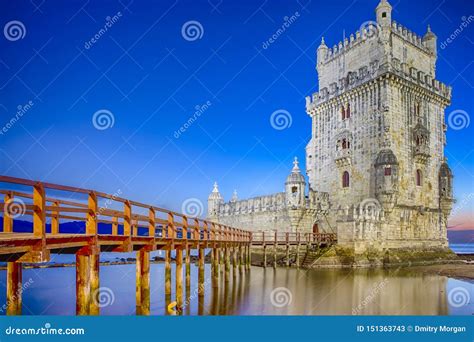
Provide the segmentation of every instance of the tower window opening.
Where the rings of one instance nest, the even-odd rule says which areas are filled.
[[[350,104],[347,104],[346,115],[345,113],[345,118],[350,118],[351,113],[350,112]]]
[[[382,18],[386,18],[387,15],[386,12],[383,12],[382,14]]]
[[[348,171],[344,171],[343,175],[342,176],[342,184],[343,188],[345,188],[349,187],[350,183],[350,178],[349,173]]]
[[[294,186],[291,188],[291,192],[294,193],[298,192],[297,191],[297,187],[295,186]]]
[[[343,121],[346,117],[344,106],[342,106],[341,109],[341,117]]]
[[[392,171],[391,167],[385,167],[384,171],[384,175],[387,176],[391,176],[392,172]]]
[[[420,169],[417,169],[416,172],[416,184],[417,186],[421,186],[422,184],[422,173]]]

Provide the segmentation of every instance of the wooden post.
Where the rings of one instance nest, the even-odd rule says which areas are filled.
[[[263,267],[266,268],[267,264],[267,260],[266,245],[264,245],[263,248]]]
[[[238,250],[239,248],[239,272],[242,273],[243,271],[245,260],[244,251],[244,247],[243,249],[242,245],[239,245]]]
[[[14,197],[12,192],[8,192],[4,197],[4,205],[3,226],[3,232],[5,233],[9,233],[13,232],[13,219],[10,212],[9,211],[9,207],[8,203],[12,201]]]
[[[275,229],[274,238],[274,253],[273,264],[273,268],[276,268],[277,266],[277,232]]]
[[[290,246],[289,241],[289,234],[287,231],[286,236],[286,266],[289,267],[290,265],[290,255],[289,250]]]
[[[132,232],[132,236],[138,236],[138,227],[139,223],[138,219],[134,219],[136,220],[133,220],[133,223],[132,228],[133,226]]]
[[[233,277],[235,278],[237,274],[237,266],[238,268],[237,261],[237,251],[235,247],[232,247],[232,263],[233,269],[232,274],[233,272]]]
[[[123,231],[123,235],[126,236],[130,236],[131,234],[131,228],[132,212],[130,202],[126,201],[124,204],[124,212]]]
[[[56,209],[52,211],[51,216],[51,234],[55,235],[58,234],[59,234],[59,202],[55,201],[53,203],[53,207]]]
[[[182,230],[183,237],[186,241],[185,250],[186,248],[185,263],[185,281],[186,291],[187,295],[188,295],[190,287],[191,287],[191,275],[190,254],[190,247],[187,241],[188,237],[188,230],[189,230],[187,217],[183,215],[183,232]]]
[[[6,302],[7,306],[6,311],[7,309],[6,315],[21,315],[22,307],[22,264],[17,262],[7,262],[7,295]]]
[[[155,216],[155,211],[153,208],[149,208],[149,218],[148,235],[151,237],[155,237]]]
[[[168,247],[165,252],[165,295],[171,295],[171,247]]]
[[[99,254],[93,254],[89,256],[90,268],[89,266],[90,272],[90,288],[91,298],[89,311],[89,315],[99,315],[100,311],[99,304],[99,269],[100,265],[99,260]]]
[[[213,287],[217,287],[218,286],[219,266],[219,248],[216,247],[212,249],[213,260],[212,269],[212,273]]]
[[[182,263],[183,259],[183,251],[181,247],[180,247],[176,249],[176,300],[178,309],[181,310],[183,302],[183,289],[182,285],[183,271]]]
[[[45,228],[46,224],[45,215],[45,193],[43,185],[41,183],[37,183],[33,188],[33,203],[34,207],[33,218],[33,233],[35,237],[41,237],[45,238]]]
[[[224,250],[225,256],[225,276],[224,278],[226,282],[229,281],[230,277],[230,251],[228,246],[226,245]]]
[[[90,307],[91,298],[90,269],[90,256],[77,253],[76,256],[76,315],[88,315]]]
[[[150,276],[149,272],[150,266],[149,251],[141,250],[137,251],[136,268],[136,315],[150,315]]]
[[[94,192],[90,192],[88,198],[88,211],[86,217],[86,234],[91,235],[96,235],[97,233],[97,210],[98,206],[97,197],[95,193]]]
[[[250,270],[251,266],[251,245],[248,245],[247,248],[247,269]]]
[[[204,296],[204,279],[205,275],[204,264],[204,259],[205,257],[203,248],[199,248],[198,253],[198,296]]]
[[[116,236],[117,234],[118,236],[118,219],[117,217],[113,217],[112,220],[112,235]]]
[[[174,221],[174,217],[172,213],[168,213],[168,218],[167,233],[167,237],[170,238],[175,238]]]
[[[300,241],[300,234],[298,231],[297,235],[297,239],[296,254],[296,265],[299,269],[300,263],[300,257],[299,253]]]

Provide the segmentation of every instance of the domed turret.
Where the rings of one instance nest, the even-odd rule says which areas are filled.
[[[437,53],[437,39],[436,35],[432,32],[430,27],[428,24],[427,31],[423,37],[423,43],[436,57]]]
[[[391,17],[392,7],[388,2],[387,0],[381,0],[377,7],[376,8],[376,19],[378,24],[383,27],[390,27],[391,25]]]
[[[219,210],[220,205],[224,203],[223,197],[221,195],[218,189],[217,181],[216,183],[215,181],[214,186],[214,187],[211,193],[208,198],[208,217],[212,219],[213,218],[217,217]]]
[[[305,192],[306,182],[303,176],[299,167],[297,158],[295,157],[293,164],[293,168],[291,172],[287,178],[285,183],[286,197],[288,205],[293,208],[297,208],[303,206],[305,202]]]
[[[439,195],[440,205],[441,209],[446,216],[450,214],[454,200],[453,196],[452,181],[453,176],[451,170],[446,162],[440,165],[439,174]]]
[[[318,66],[324,62],[325,62],[328,52],[328,48],[325,43],[324,38],[323,36],[322,39],[322,40],[320,45],[317,50],[317,66]]]

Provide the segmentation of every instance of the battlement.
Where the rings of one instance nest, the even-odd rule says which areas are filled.
[[[397,58],[393,58],[390,64],[383,67],[377,60],[370,62],[370,64],[362,67],[357,70],[348,72],[345,77],[342,78],[337,82],[330,83],[329,87],[325,87],[316,92],[311,96],[306,96],[306,109],[309,113],[314,107],[339,96],[348,92],[346,91],[356,88],[365,83],[375,79],[383,74],[390,73],[400,77],[400,78],[411,82],[444,98],[450,102],[452,88],[449,86],[435,79],[430,75],[413,67],[409,67],[407,63],[402,63]]]
[[[229,216],[243,214],[249,214],[261,212],[267,212],[278,211],[286,208],[285,192],[281,192],[270,195],[256,197],[244,200],[232,201],[227,202],[219,205],[218,212],[219,216]]]
[[[391,28],[391,32],[402,38],[404,40],[424,51],[428,54],[432,53],[431,52],[428,47],[425,43],[422,36],[420,36],[413,32],[408,29],[395,21],[392,21]]]

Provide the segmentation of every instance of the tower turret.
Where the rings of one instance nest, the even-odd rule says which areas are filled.
[[[381,26],[382,28],[391,26],[391,17],[392,7],[388,2],[387,0],[381,0],[377,7],[376,8],[376,18],[377,24]]]
[[[220,205],[224,203],[223,197],[221,195],[218,189],[217,181],[216,183],[215,181],[213,189],[211,193],[208,198],[208,217],[212,219],[217,217],[219,212],[220,206]]]
[[[427,31],[423,37],[423,43],[431,52],[435,57],[437,54],[437,39],[436,35],[432,32],[430,27],[428,24]]]
[[[317,50],[317,70],[319,66],[319,65],[323,63],[326,60],[328,52],[328,48],[325,43],[324,38],[323,36],[321,42],[321,43]]]
[[[304,207],[305,201],[305,191],[306,183],[304,178],[299,167],[299,163],[296,156],[293,163],[293,168],[285,183],[285,189],[287,204],[292,208],[297,208]]]

